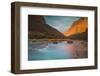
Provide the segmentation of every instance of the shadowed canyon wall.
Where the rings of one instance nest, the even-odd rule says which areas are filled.
[[[29,15],[28,18],[28,32],[29,30],[28,35],[29,40],[30,39],[34,39],[35,37],[35,39],[48,38],[65,38],[67,37],[56,29],[47,24],[46,23],[46,22],[43,16],[33,15]]]

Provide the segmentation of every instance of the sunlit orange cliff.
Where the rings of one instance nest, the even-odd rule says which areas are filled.
[[[82,33],[87,31],[88,22],[88,18],[87,17],[83,17],[73,23],[71,27],[66,31],[63,33],[64,35],[69,36],[77,34]]]

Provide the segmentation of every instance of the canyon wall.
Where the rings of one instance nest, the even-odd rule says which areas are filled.
[[[63,34],[56,29],[47,24],[46,23],[45,18],[44,20],[44,16],[34,15],[29,15],[28,18],[28,37],[29,39],[33,39],[36,38],[34,39],[48,38],[65,38],[67,37],[63,35],[65,34]]]
[[[82,33],[87,31],[88,23],[88,18],[87,17],[83,17],[73,23],[69,29],[70,30],[65,31],[64,34],[64,35],[69,36]]]

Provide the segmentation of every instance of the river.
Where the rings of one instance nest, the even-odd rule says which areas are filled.
[[[87,49],[87,42],[86,41],[78,40],[73,40],[73,42],[72,43],[68,43],[67,41],[54,42],[42,41],[38,41],[34,42],[30,41],[28,43],[28,59],[29,61],[34,60],[48,60],[63,59],[72,59],[83,58],[87,58],[88,57],[87,54],[88,50]]]

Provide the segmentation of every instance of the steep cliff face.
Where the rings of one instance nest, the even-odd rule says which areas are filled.
[[[47,25],[43,16],[29,15],[28,18],[28,23],[29,21],[28,26],[29,28],[28,29],[29,31],[28,36],[30,39],[34,38],[38,39],[39,38],[66,38],[63,34],[54,28],[48,25],[48,23]]]
[[[88,25],[88,18],[87,17],[83,17],[73,23],[69,30],[64,32],[64,35],[69,36],[82,33],[85,32],[86,32]]]
[[[47,24],[46,23],[43,17],[41,16],[31,15],[27,16],[29,17],[28,20],[29,18],[28,22],[29,24],[28,25],[29,29],[28,27],[29,32],[32,31],[34,32],[40,30],[38,31],[42,31],[41,25],[43,28],[43,25]]]

